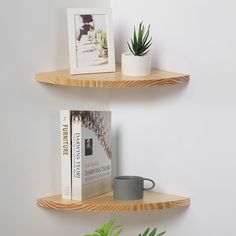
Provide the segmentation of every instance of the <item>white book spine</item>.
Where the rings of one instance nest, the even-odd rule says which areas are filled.
[[[71,172],[71,155],[70,128],[70,111],[66,110],[62,110],[61,112],[60,110],[60,116],[61,136],[61,171],[62,191],[62,198],[65,199],[71,199],[72,195]]]
[[[75,200],[81,201],[82,199],[82,131],[82,127],[81,120],[79,116],[72,116],[71,119],[72,131],[71,135],[72,141],[72,199]]]

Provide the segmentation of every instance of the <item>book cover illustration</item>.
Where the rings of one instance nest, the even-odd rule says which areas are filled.
[[[112,144],[111,135],[111,111],[71,111],[70,115],[71,121],[72,161],[72,199],[77,200],[84,200],[94,196],[100,195],[100,194],[111,191],[111,165],[112,151],[111,142]]]

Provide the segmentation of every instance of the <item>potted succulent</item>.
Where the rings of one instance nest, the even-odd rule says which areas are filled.
[[[131,43],[127,42],[130,52],[123,53],[122,56],[122,74],[129,76],[145,76],[151,73],[151,62],[150,47],[152,43],[152,39],[150,36],[150,24],[147,29],[146,31],[144,26],[142,21],[139,25],[137,32],[135,27],[134,25],[134,29],[133,38],[131,38]]]
[[[86,236],[120,236],[123,230],[123,228],[119,225],[115,225],[115,219],[113,218],[109,220],[106,223],[99,227],[93,232],[89,234],[85,235]],[[166,231],[164,231],[160,233],[157,232],[157,228],[156,227],[152,230],[149,229],[151,228],[147,228],[144,232],[145,233],[141,233],[137,236],[160,236],[164,235]]]

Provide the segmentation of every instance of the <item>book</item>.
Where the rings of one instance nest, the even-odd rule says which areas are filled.
[[[111,137],[111,111],[77,111],[73,110],[71,111],[66,111],[69,113],[70,127],[71,135],[70,133],[71,155],[71,190],[72,192],[71,199],[80,201],[111,191],[111,160],[112,156]]]
[[[66,110],[62,110],[61,112],[60,110],[60,119],[61,147],[61,173],[62,179],[61,177],[62,187],[61,185],[62,191],[62,198],[65,199],[71,199],[72,195],[72,191],[71,186],[72,188],[71,177],[71,141],[70,135],[71,137],[70,118],[70,112]]]

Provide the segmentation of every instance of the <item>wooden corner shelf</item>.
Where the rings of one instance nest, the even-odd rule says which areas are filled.
[[[41,207],[54,209],[59,210],[71,210],[83,212],[132,212],[153,211],[157,211],[162,209],[173,208],[181,207],[190,205],[190,198],[162,193],[149,191],[144,193],[144,198],[140,200],[128,201],[115,200],[113,197],[112,192],[108,193],[89,199],[85,201],[80,201],[68,200],[62,199],[60,195],[43,198],[37,200],[37,204]]]
[[[41,73],[36,75],[36,80],[40,82],[57,85],[72,86],[84,87],[89,88],[137,88],[159,86],[168,85],[183,84],[189,82],[189,75],[184,74],[180,74],[156,70],[152,70],[152,72],[150,75],[143,77],[136,77],[126,76],[122,75],[120,65],[117,65],[117,71],[110,73],[85,74],[77,75],[71,75],[68,69],[45,73]]]

